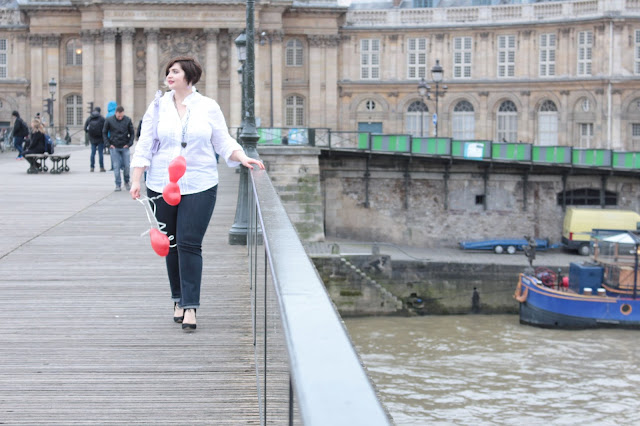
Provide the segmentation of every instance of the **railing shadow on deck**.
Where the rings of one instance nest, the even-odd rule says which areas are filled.
[[[302,244],[266,171],[255,170],[249,173],[248,186],[249,223],[247,240],[251,290],[256,369],[261,425],[276,419],[288,420],[288,424],[321,425],[389,425],[390,421],[363,367],[340,318]]]

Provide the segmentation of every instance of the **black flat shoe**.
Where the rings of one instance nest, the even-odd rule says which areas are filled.
[[[185,323],[183,320],[182,325],[182,329],[186,331],[191,331],[195,330],[197,326],[196,325],[195,321],[196,313],[196,309],[186,309],[185,312],[189,310],[193,310],[194,316],[194,322],[192,323]]]
[[[174,302],[174,316],[173,318],[175,323],[182,323],[184,318],[184,310],[178,307],[178,306],[177,302]],[[182,310],[182,316],[176,316],[176,312],[179,310]]]

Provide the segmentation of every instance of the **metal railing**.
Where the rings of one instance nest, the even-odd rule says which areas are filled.
[[[261,424],[278,423],[313,425],[390,425],[387,414],[379,401],[342,322],[331,301],[292,224],[266,171],[253,170],[250,174],[248,189],[249,221],[247,241],[250,273],[257,383]]]

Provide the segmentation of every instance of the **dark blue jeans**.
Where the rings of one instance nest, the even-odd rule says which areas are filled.
[[[104,143],[96,144],[91,143],[91,148],[90,165],[91,169],[94,169],[95,163],[95,158],[96,150],[98,153],[99,161],[99,165],[101,169],[104,169],[103,153],[104,147]]]
[[[14,137],[14,146],[18,151],[18,157],[22,157],[23,155],[23,145],[24,137]]]
[[[169,242],[175,246],[170,248],[166,261],[172,300],[185,309],[198,308],[200,304],[200,294],[203,264],[202,255],[202,242],[213,212],[217,195],[217,185],[207,190],[195,194],[183,195],[180,202],[177,206],[170,206],[161,197],[155,200],[156,206],[156,219],[166,225],[165,231],[169,237],[173,235],[175,239]],[[151,198],[161,195],[147,188],[147,195]]]

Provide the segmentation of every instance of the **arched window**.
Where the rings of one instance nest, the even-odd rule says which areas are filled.
[[[82,117],[83,111],[82,96],[78,95],[69,95],[66,99],[66,126],[82,126]]]
[[[567,206],[597,206],[601,205],[601,191],[597,189],[587,188],[580,188],[578,189],[568,190],[563,193],[562,191],[557,193],[557,205],[563,206],[563,200],[565,200]],[[617,193],[615,192],[604,190],[604,206],[617,206]]]
[[[285,55],[286,61],[286,66],[291,67],[299,67],[303,66],[303,47],[302,42],[298,39],[292,39],[287,42]]]
[[[547,100],[542,103],[540,107],[538,117],[538,141],[539,145],[548,146],[553,146],[558,144],[558,119],[557,108],[554,102]]]
[[[67,42],[66,49],[66,65],[82,65],[82,42],[78,39],[72,39]]]
[[[304,102],[302,97],[297,95],[293,95],[286,98],[285,105],[285,127],[297,127],[304,126]]]
[[[517,107],[512,101],[506,100],[500,106],[497,115],[497,141],[502,142],[517,142],[518,118]]]
[[[409,106],[407,110],[405,128],[406,133],[410,134],[415,137],[427,137],[429,134],[429,111],[427,105],[422,101],[414,101]]]
[[[452,133],[453,139],[459,140],[474,139],[475,137],[475,115],[473,105],[469,102],[464,100],[457,103],[453,110]]]

